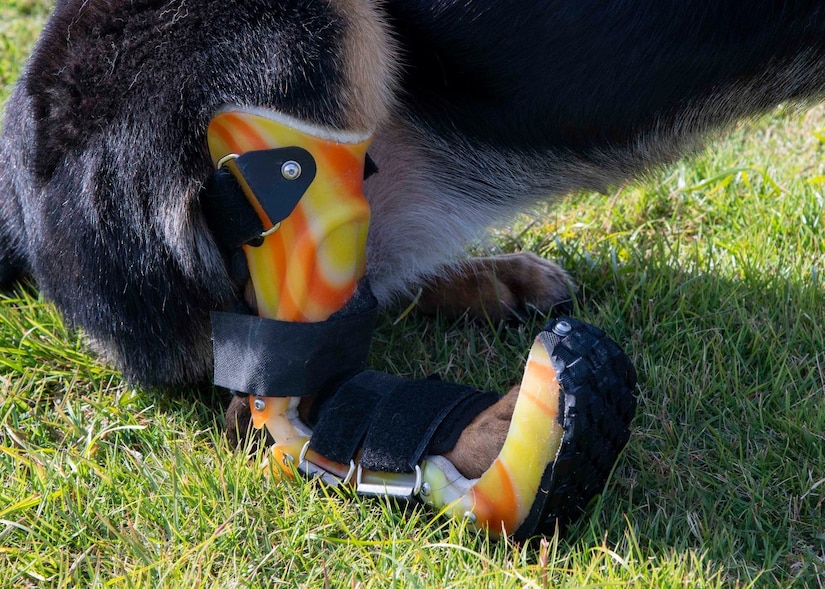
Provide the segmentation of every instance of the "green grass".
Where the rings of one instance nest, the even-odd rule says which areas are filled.
[[[44,24],[53,4],[53,0],[1,0],[0,5],[0,104],[6,100],[13,84],[19,74],[24,61]]]
[[[605,329],[624,346],[638,367],[640,404],[630,443],[603,495],[565,537],[525,547],[495,541],[422,508],[404,509],[383,502],[335,494],[309,484],[276,484],[259,470],[260,455],[251,461],[230,452],[222,438],[217,396],[184,390],[165,394],[134,388],[89,355],[79,334],[66,330],[54,309],[26,284],[0,297],[0,587],[129,586],[581,587],[825,586],[825,235],[822,212],[825,207],[825,108],[803,113],[780,110],[742,126],[701,153],[608,195],[581,194],[494,233],[488,251],[532,250],[561,262],[581,285],[581,301],[574,314]],[[518,328],[426,319],[397,310],[384,315],[373,344],[372,365],[395,373],[419,376],[436,371],[462,382],[503,391],[517,379],[539,320]],[[50,3],[21,1],[0,4],[0,100],[5,99]]]

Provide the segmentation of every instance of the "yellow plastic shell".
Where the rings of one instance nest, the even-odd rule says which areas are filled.
[[[338,135],[269,113],[234,111],[217,114],[208,128],[209,149],[215,166],[224,161],[233,173],[239,172],[227,155],[277,147],[298,146],[307,149],[317,161],[317,175],[291,215],[257,247],[244,246],[260,316],[300,322],[322,321],[344,306],[353,294],[365,271],[365,249],[370,213],[363,191],[364,164],[369,138]],[[504,445],[490,468],[477,480],[466,480],[442,457],[428,457],[421,464],[422,498],[428,503],[458,517],[467,517],[493,535],[514,533],[527,516],[538,491],[545,468],[556,459],[563,433],[558,417],[560,388],[550,358],[538,338],[530,351],[514,413]],[[275,440],[270,463],[275,476],[292,475],[292,466],[303,450],[305,459],[343,480],[351,468],[325,459],[304,447],[309,438],[297,419],[294,398],[256,397],[250,403],[254,428],[266,427]],[[275,227],[260,205],[247,193],[266,230]],[[369,477],[393,484],[393,475],[386,473],[365,473]]]
[[[364,165],[370,136],[338,132],[304,123],[271,111],[230,110],[219,113],[211,121],[207,131],[208,146],[214,166],[226,165],[243,187],[243,179],[232,157],[251,151],[294,146],[306,149],[314,157],[317,168],[316,176],[291,214],[276,228],[255,197],[245,190],[246,196],[262,223],[266,236],[260,246],[244,245],[259,316],[286,321],[311,322],[323,321],[343,307],[352,296],[365,272],[366,260],[366,242],[370,216],[369,204],[363,194]],[[307,438],[294,427],[290,412],[291,398],[259,398],[251,402],[253,424],[257,429],[266,426],[276,443],[272,450],[277,465],[288,461],[288,456],[297,456]]]
[[[536,496],[546,467],[554,461],[561,445],[563,431],[559,421],[559,401],[560,389],[556,374],[544,345],[537,337],[532,347],[525,368],[518,399],[503,447],[491,466],[479,479],[468,481],[451,468],[445,468],[444,460],[426,459],[422,466],[424,481],[430,486],[430,494],[424,501],[438,507],[446,507],[446,511],[457,517],[471,516],[476,526],[487,528],[493,536],[513,534],[526,518]]]
[[[341,138],[353,141],[336,140],[323,129],[309,128],[298,122],[238,111],[220,113],[211,122],[208,129],[208,144],[214,164],[231,154],[242,154],[249,151],[292,146],[302,147],[311,153],[317,164],[316,176],[294,210],[259,247],[244,246],[260,316],[287,321],[310,322],[322,321],[343,307],[353,294],[365,271],[366,240],[370,217],[369,205],[363,194],[364,163],[369,139],[341,134]],[[250,202],[264,225],[264,232],[275,227],[258,202]],[[239,171],[230,157],[225,164],[235,175]]]

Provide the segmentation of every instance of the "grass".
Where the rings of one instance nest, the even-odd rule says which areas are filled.
[[[703,152],[608,195],[580,194],[495,232],[483,251],[535,251],[563,263],[581,286],[581,300],[573,314],[604,328],[625,347],[638,368],[640,405],[630,443],[602,497],[565,536],[524,547],[494,540],[420,508],[411,509],[335,493],[307,484],[276,484],[259,470],[260,456],[249,461],[226,448],[216,394],[185,390],[168,393],[134,388],[88,354],[80,335],[65,328],[57,312],[26,283],[0,297],[0,586],[107,586],[606,587],[825,586],[825,233],[823,229],[825,108],[803,113],[780,109],[759,120],[745,123]],[[503,390],[517,379],[539,318],[519,327],[430,320],[396,310],[384,315],[372,347],[372,365],[395,373],[419,376],[434,372],[481,387]],[[7,1],[0,6],[0,100],[5,99],[51,3],[42,1]]]

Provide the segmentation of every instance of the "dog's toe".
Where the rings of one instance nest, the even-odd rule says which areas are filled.
[[[565,271],[556,264],[529,252],[472,259],[446,274],[433,280],[426,285],[418,301],[419,308],[426,313],[434,315],[437,311],[447,316],[455,316],[468,312],[473,317],[490,319],[494,321],[522,318],[526,312],[546,313],[563,311],[572,301],[575,287]]]

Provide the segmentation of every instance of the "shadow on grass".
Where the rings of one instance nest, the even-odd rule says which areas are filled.
[[[825,564],[825,333],[822,326],[825,292],[814,276],[796,281],[743,268],[739,279],[728,279],[713,271],[710,261],[704,270],[672,268],[666,261],[674,256],[654,250],[620,263],[610,250],[587,256],[577,252],[562,252],[561,259],[581,286],[581,297],[572,314],[604,329],[627,350],[639,372],[639,406],[630,443],[605,494],[567,534],[567,549],[585,551],[606,541],[617,553],[643,560],[675,553],[698,553],[711,570],[721,570],[726,580],[777,582],[822,583]],[[203,432],[222,425],[223,394],[209,385],[165,391],[134,391],[112,371],[88,358],[79,336],[65,329],[52,307],[42,304],[32,286],[21,286],[2,301],[3,388],[40,403],[75,394],[115,405],[128,395],[141,397],[138,407]],[[524,325],[485,325],[465,320],[429,319],[397,308],[383,315],[373,341],[370,366],[395,374],[420,378],[435,373],[454,381],[503,392],[520,379],[527,350],[545,320],[537,316]]]
[[[675,268],[667,262],[675,256],[655,249],[620,264],[612,250],[586,256],[580,252],[562,252],[562,260],[582,289],[573,315],[602,327],[625,348],[639,370],[639,404],[633,436],[604,497],[568,534],[569,547],[607,543],[625,548],[641,560],[657,555],[695,553],[726,581],[821,584],[825,578],[825,289],[815,274],[799,281],[743,266],[737,279],[727,278],[715,271],[710,257],[700,269]],[[384,317],[373,342],[372,367],[405,376],[422,377],[432,373],[480,388],[505,391],[520,379],[526,352],[545,319],[538,316],[525,325],[485,325],[466,320],[432,320],[398,309]]]
[[[784,585],[793,579],[814,585],[825,580],[825,331],[825,289],[815,273],[797,281],[740,264],[738,278],[726,278],[714,269],[712,255],[692,269],[674,268],[668,262],[676,257],[656,246],[619,264],[608,249],[595,258],[568,251],[566,265],[583,289],[577,315],[602,327],[624,345],[638,369],[640,402],[631,441],[597,517],[579,525],[578,532],[588,529],[595,540],[600,534],[621,543],[616,533],[629,526],[645,553],[692,550],[724,570],[727,580],[750,580],[763,573],[762,581]]]

